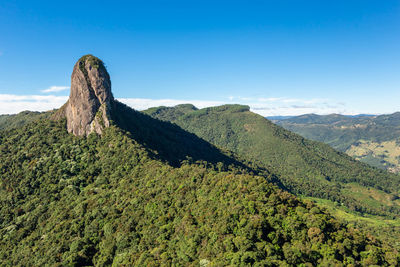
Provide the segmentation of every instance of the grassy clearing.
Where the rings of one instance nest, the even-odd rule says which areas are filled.
[[[350,183],[345,185],[345,189],[343,189],[343,192],[345,192],[349,194],[356,195],[359,199],[367,202],[373,205],[376,201],[384,205],[389,206],[400,206],[400,199],[395,199],[397,198],[394,194],[389,194],[381,190],[379,190],[375,188],[369,187],[365,187],[355,183]]]
[[[364,140],[360,140],[359,142],[351,146],[346,152],[347,154],[356,158],[363,161],[371,161],[371,157],[372,157],[379,161],[384,167],[393,172],[398,172],[400,167],[400,147],[395,140],[380,142],[368,141]]]

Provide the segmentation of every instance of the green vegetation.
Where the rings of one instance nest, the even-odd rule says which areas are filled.
[[[182,161],[188,160],[189,162],[200,161],[205,161],[209,163],[216,164],[220,162],[224,163],[226,166],[231,165],[235,165],[245,169],[249,167],[234,158],[236,156],[228,151],[222,151],[213,145],[173,124],[155,119],[140,112],[136,111],[117,101],[115,102],[113,119],[120,128],[130,133],[131,137],[140,143],[162,160],[174,166],[179,166]]]
[[[400,112],[388,115],[351,117],[334,114],[323,116],[312,114],[304,115],[282,120],[277,120],[276,123],[289,130],[297,133],[307,138],[326,143],[338,150],[346,153],[365,163],[396,173],[400,172],[400,163],[397,158],[400,153],[400,144],[399,140],[400,132]]]
[[[56,266],[113,265],[157,266],[162,265],[196,266],[200,264],[212,266],[232,265],[237,266],[255,265],[260,266],[353,264],[370,265],[397,265],[400,259],[397,251],[371,237],[342,224],[309,201],[302,201],[268,183],[265,177],[255,176],[210,145],[191,134],[184,135],[179,127],[155,120],[137,112],[132,111],[125,116],[136,115],[135,133],[129,133],[115,126],[105,129],[102,135],[91,134],[87,138],[77,137],[67,133],[64,121],[41,120],[16,129],[0,131],[0,169],[1,173],[0,190],[0,262],[2,266],[24,265],[33,266],[52,265]],[[168,161],[165,149],[176,144],[172,133],[177,134],[188,146],[192,136],[192,146],[205,143],[200,149],[194,151],[187,160],[181,158],[187,152],[186,148],[176,149],[177,155]],[[202,160],[202,149],[208,149],[210,162]],[[156,136],[146,136],[162,129],[166,131]],[[121,113],[115,113],[120,115],[115,119],[122,122]],[[157,137],[157,144],[149,143]],[[162,153],[157,153],[156,148],[160,148]]]
[[[400,220],[395,220],[385,219],[381,217],[368,215],[364,216],[358,216],[353,213],[348,209],[342,207],[338,207],[338,203],[323,199],[308,197],[302,199],[310,200],[318,204],[318,206],[325,208],[331,214],[336,218],[343,222],[345,222],[349,225],[358,229],[362,229],[363,232],[372,233],[376,237],[390,244],[395,247],[399,250],[400,248],[399,234],[400,230]]]
[[[163,106],[161,107],[157,107],[151,108],[147,110],[147,113],[156,115],[158,119],[165,120],[175,120],[181,116],[192,111],[198,110],[194,105],[190,104],[180,104],[182,105],[177,105],[176,108],[172,109],[168,107]]]
[[[179,117],[175,115],[183,112],[181,107],[151,109],[144,112],[157,118],[172,121],[186,130],[218,146],[231,150],[278,175],[279,178],[285,187],[295,194],[331,200],[345,206],[358,213],[399,217],[400,211],[398,204],[390,205],[378,199],[371,199],[366,191],[364,191],[365,197],[354,195],[351,191],[346,189],[348,183],[355,183],[364,187],[372,187],[388,195],[398,195],[400,186],[400,177],[377,169],[356,161],[346,155],[336,151],[324,144],[305,139],[274,124],[262,117],[249,111],[248,106],[232,105],[226,105],[218,107],[207,108],[199,110],[191,109],[185,109],[185,113]],[[169,120],[168,113],[174,114]]]
[[[17,114],[11,115],[0,115],[0,130],[7,129],[17,128],[29,123],[32,122],[36,121],[42,118],[49,118],[51,114],[51,112],[38,112],[24,111]]]
[[[78,60],[81,71],[85,73],[86,71],[84,65],[85,67],[85,62],[87,61],[90,65],[91,66],[97,69],[100,67],[104,68],[105,69],[104,63],[98,58],[90,54],[82,56],[79,60]]]
[[[88,72],[86,68],[86,64],[90,64],[89,65],[90,70],[92,67],[96,69],[100,69],[105,76],[109,76],[109,75],[105,67],[103,61],[98,58],[90,54],[83,56],[79,59],[77,63],[81,72],[82,72],[85,78],[86,82],[89,86],[90,87],[92,87]]]

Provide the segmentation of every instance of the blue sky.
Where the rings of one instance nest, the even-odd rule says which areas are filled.
[[[97,1],[2,1],[0,3],[0,114],[13,113],[25,110],[44,110],[59,107],[68,97],[72,66],[80,56],[90,53],[100,57],[106,64],[111,76],[114,96],[138,109],[161,105],[171,105],[190,102],[200,107],[230,103],[250,104],[252,110],[263,115],[295,115],[312,112],[321,114],[334,113],[352,114],[361,113],[388,113],[400,111],[400,0],[324,1],[277,1]]]

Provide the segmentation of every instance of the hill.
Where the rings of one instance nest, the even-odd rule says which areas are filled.
[[[93,56],[85,56],[77,62],[72,79],[79,82],[71,85],[71,95],[76,95],[72,90],[82,90],[81,98],[71,99],[48,118],[43,118],[19,127],[0,131],[0,237],[0,262],[2,266],[24,265],[31,266],[51,265],[56,266],[149,266],[170,265],[189,266],[258,265],[262,266],[356,264],[396,265],[399,261],[399,253],[388,245],[377,240],[373,237],[341,223],[311,202],[301,200],[269,183],[265,176],[255,175],[253,170],[212,145],[175,125],[157,120],[126,107],[103,93],[110,89],[101,61]]]
[[[283,120],[277,120],[276,123],[289,130],[297,133],[307,138],[326,143],[338,150],[344,152],[360,161],[367,163],[373,166],[388,170],[388,171],[398,173],[400,170],[400,113],[376,116],[367,116],[351,117],[333,114],[324,116],[312,114],[308,114]]]
[[[209,263],[215,265],[265,264],[272,265],[309,263],[318,264],[340,262],[387,264],[396,262],[397,252],[356,230],[346,227],[310,202],[304,202],[270,185],[264,177],[255,176],[233,166],[222,171],[220,166],[202,162],[192,163],[185,161],[174,167],[156,157],[153,152],[133,139],[129,134],[114,126],[105,129],[101,136],[93,133],[87,137],[77,137],[67,133],[65,120],[57,122],[43,120],[18,129],[0,132],[1,168],[0,207],[1,221],[0,262],[4,265],[17,265],[22,262],[27,265],[124,265],[147,266],[164,264],[196,265]]]
[[[36,121],[42,118],[50,117],[51,113],[52,112],[38,112],[24,111],[17,114],[9,115],[0,115],[0,130],[6,129],[10,129],[20,127],[32,122]]]
[[[398,216],[400,202],[397,200],[400,186],[400,177],[374,168],[354,160],[350,157],[333,149],[325,144],[308,140],[283,128],[272,123],[263,117],[249,111],[249,107],[238,105],[225,105],[219,107],[215,107],[198,110],[181,106],[152,108],[144,112],[156,118],[170,121],[206,140],[220,147],[231,150],[278,175],[284,186],[295,194],[331,200],[338,203],[338,206],[346,206],[351,210],[366,214]],[[183,112],[184,114],[179,117],[175,115]],[[168,114],[174,114],[171,118]]]

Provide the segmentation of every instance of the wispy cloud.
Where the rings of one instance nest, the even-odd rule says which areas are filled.
[[[173,106],[181,104],[188,104],[188,103],[192,104],[198,108],[202,108],[206,107],[215,106],[226,104],[226,102],[218,101],[191,100],[166,99],[155,99],[133,98],[119,98],[118,100],[138,110],[143,110],[151,107],[164,106]]]
[[[264,116],[275,116],[282,115],[280,116],[298,115],[310,113],[323,114],[330,114],[334,113],[347,114],[354,114],[361,113],[347,107],[347,106],[342,103],[338,103],[324,99],[293,99],[283,98],[281,99],[267,102],[263,101],[255,101],[247,104],[251,107],[251,110]]]
[[[317,98],[307,99],[283,97],[243,97],[239,96],[237,97],[231,96],[227,98],[228,102],[243,104],[249,105],[252,111],[264,116],[291,115],[299,115],[307,113],[326,114],[336,113],[347,114],[357,114],[357,111],[348,108],[344,102],[338,103],[328,99]]]
[[[65,86],[52,86],[46,89],[41,90],[42,93],[46,93],[57,92],[63,91],[68,89],[71,87]]]
[[[0,114],[14,114],[23,111],[27,110],[34,111],[45,111],[60,107],[68,100],[68,96],[40,95],[20,95],[4,94],[0,94]]]
[[[308,113],[327,114],[337,113],[350,115],[362,113],[347,107],[345,103],[337,103],[328,99],[303,99],[280,97],[261,98],[241,97],[235,97],[231,96],[225,101],[186,100],[168,99],[160,99],[156,100],[152,99],[132,98],[123,98],[118,100],[138,110],[143,110],[151,107],[162,106],[174,106],[180,104],[190,103],[199,108],[201,108],[226,104],[240,104],[249,105],[252,111],[263,116],[292,115],[299,115]]]
[[[290,115],[299,115],[308,113],[325,114],[337,113],[342,114],[351,114],[368,113],[362,110],[354,110],[348,107],[345,103],[332,101],[328,99],[300,99],[280,97],[261,98],[235,97],[227,97],[225,101],[186,99],[158,99],[136,98],[118,98],[118,100],[138,110],[143,110],[151,107],[162,106],[174,106],[180,104],[185,104],[190,103],[199,108],[229,104],[240,104],[249,105],[252,111],[263,116]],[[25,110],[38,111],[45,111],[60,107],[68,100],[68,96],[42,95],[24,95],[0,94],[0,114],[14,114]],[[375,111],[368,111],[370,113]]]
[[[25,110],[36,111],[45,111],[61,107],[68,99],[68,96],[42,95],[22,95],[4,94],[0,94],[0,114],[15,114]],[[138,110],[143,110],[151,107],[162,106],[174,106],[180,104],[190,103],[200,108],[225,104],[225,102],[215,101],[191,100],[163,99],[126,98],[119,98],[118,100]]]

